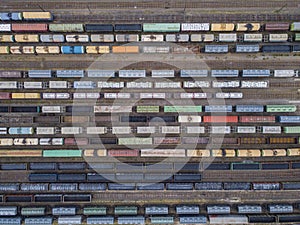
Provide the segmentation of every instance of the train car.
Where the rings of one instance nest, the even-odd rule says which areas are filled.
[[[155,78],[165,77],[170,78],[175,76],[175,71],[173,70],[152,70],[151,72],[151,76]]]
[[[183,69],[185,70],[180,70],[180,77],[207,77],[208,75],[208,70],[187,70]]]
[[[293,213],[294,210],[292,205],[288,204],[270,204],[269,206],[268,204],[268,209],[270,213]]]
[[[15,89],[19,88],[19,84],[20,85],[17,81],[1,81],[0,84],[0,89]]]
[[[205,45],[205,50],[204,48],[205,53],[228,53],[229,49],[229,46],[227,45]]]
[[[240,214],[247,214],[245,213],[249,214],[248,213],[252,214],[257,213],[262,213],[262,207],[259,205],[238,205],[237,207],[239,215]]]
[[[85,24],[85,28],[86,32],[113,32],[114,28],[115,27],[111,24]]]
[[[221,42],[237,42],[237,34],[235,33],[220,33],[218,37],[218,41]]]
[[[210,105],[203,107],[205,108],[205,112],[232,112],[233,110],[232,111],[232,106],[230,105]]]
[[[201,116],[185,115],[179,115],[178,118],[178,122],[181,123],[201,123],[202,119],[201,120]]]
[[[123,53],[139,53],[139,46],[112,46],[112,53],[118,53],[116,54]]]
[[[279,116],[278,119],[279,122],[282,123],[300,123],[300,116]]]
[[[269,139],[269,143],[272,144],[297,144],[298,142],[297,138],[287,137],[270,137]]]
[[[116,41],[117,42],[138,42],[139,40],[139,35],[135,34],[117,34],[115,35]]]
[[[185,128],[185,132],[188,134],[198,134],[205,133],[205,127],[199,126],[186,126]]]
[[[26,89],[42,89],[43,87],[43,82],[23,82],[23,88]]]
[[[47,32],[48,30],[48,24],[40,23],[27,23],[29,24],[23,23],[15,23],[11,25],[11,30],[15,32]]]
[[[290,31],[300,31],[300,22],[294,22],[291,24]]]
[[[207,209],[207,213],[210,214],[230,214],[230,206],[226,205],[209,205],[205,208]]]
[[[11,127],[8,129],[8,133],[11,134],[15,135],[18,134],[24,135],[25,134],[34,134],[34,130],[33,127]]]
[[[293,126],[289,127],[283,127],[283,132],[288,134],[292,134],[295,133],[297,133],[295,134],[300,133],[300,126]]]
[[[166,34],[166,42],[189,42],[189,35],[187,34]]]
[[[287,33],[282,33],[284,34],[269,34],[269,42],[284,42],[288,41],[289,37]]]
[[[38,138],[15,138],[14,141],[14,145],[19,145],[17,146],[23,145],[27,145],[31,146],[34,145],[38,145],[39,143]]]
[[[242,72],[242,76],[245,77],[269,77],[271,74],[270,70],[243,70]]]
[[[262,129],[262,133],[265,134],[280,134],[281,132],[281,126],[263,126]]]
[[[68,34],[70,35],[66,35],[66,41],[69,42],[78,42],[80,43],[85,42],[89,42],[89,35],[77,34]]]
[[[105,54],[110,53],[110,47],[108,46],[86,46],[86,53],[91,54]]]
[[[285,52],[290,52],[292,51],[292,47],[289,45],[263,45],[262,48],[262,52],[266,53],[270,53]]]
[[[91,42],[114,42],[115,38],[114,40],[114,35],[112,34],[91,34],[90,37],[91,38]]]
[[[59,78],[76,78],[76,77],[80,78],[84,77],[84,71],[82,70],[57,70],[56,72],[56,76]]]
[[[193,42],[213,42],[215,39],[215,35],[213,34],[191,34],[190,37],[190,41]]]
[[[299,42],[300,40],[300,33],[296,33],[294,36],[294,41]]]
[[[14,21],[21,21],[22,19],[22,13],[20,12],[3,12],[1,13],[0,14],[0,20],[5,21],[9,21],[13,20]]]
[[[10,52],[10,47],[8,46],[0,46],[0,54],[9,54]]]
[[[142,46],[142,52],[145,53],[169,53],[170,51],[170,47],[168,46]]]
[[[260,33],[253,34],[249,34],[245,33],[244,35],[243,33],[243,41],[246,42],[262,42],[263,40],[263,35]]]
[[[236,26],[236,31],[244,31],[242,32],[248,31],[246,32],[251,31],[259,31],[261,27],[260,23],[237,23]]]
[[[210,133],[215,134],[230,134],[231,132],[231,127],[229,126],[214,126],[210,127]]]
[[[239,119],[240,122],[243,123],[274,123],[275,121],[275,116],[240,116]]]
[[[206,123],[237,123],[238,121],[238,116],[203,116],[203,122]]]
[[[36,134],[39,135],[54,135],[56,130],[56,128],[54,127],[37,127],[36,130]]]
[[[237,157],[261,157],[261,151],[258,149],[238,149],[237,152]]]
[[[11,24],[0,24],[0,32],[11,32],[12,31],[12,27]]]
[[[28,77],[31,78],[51,78],[52,76],[52,71],[50,70],[29,70],[28,73]]]
[[[262,105],[236,105],[236,112],[252,112],[250,113],[259,112],[264,112],[264,106]]]
[[[262,152],[262,156],[266,157],[281,156],[286,156],[287,154],[285,149],[263,149]]]
[[[164,40],[164,35],[162,34],[155,34],[157,35],[152,34],[150,35],[141,35],[141,41],[144,42],[163,42]]]
[[[236,52],[239,53],[250,53],[259,52],[260,50],[260,46],[258,44],[252,45],[242,45],[238,44],[237,46],[236,44]]]
[[[287,151],[287,155],[290,156],[300,156],[300,148],[288,148]]]
[[[284,112],[296,112],[297,110],[297,106],[295,105],[266,105],[266,112],[281,112],[279,113]]]
[[[186,153],[188,157],[210,157],[210,150],[205,149],[201,150],[202,149],[188,150],[190,149],[186,150]]]
[[[5,92],[0,92],[0,99],[3,100],[7,99],[11,99],[11,93]]]
[[[40,36],[40,40],[41,42],[52,43],[52,42],[57,43],[61,43],[65,41],[65,39],[64,35],[60,34],[41,34]]]
[[[213,32],[217,31],[219,32],[230,31],[234,31],[235,25],[232,23],[212,23],[211,26],[211,31]]]
[[[159,113],[159,106],[137,106],[136,108],[136,112],[139,113]]]
[[[269,82],[267,81],[241,81],[241,88],[249,88],[254,89],[258,88],[259,89],[264,88],[268,88],[269,86]]]
[[[66,54],[84,54],[85,50],[84,46],[61,46],[61,53]]]
[[[180,30],[180,23],[144,23],[143,26],[143,31],[146,32],[179,32]]]
[[[58,54],[60,53],[60,49],[59,46],[36,46],[35,49],[36,53],[39,54]]]
[[[208,23],[181,23],[181,31],[185,32],[190,31],[209,31],[210,27],[210,24]]]
[[[236,128],[236,132],[240,134],[251,134],[256,133],[256,127],[254,126],[239,126]]]
[[[239,75],[239,71],[237,70],[211,70],[211,76],[214,77],[238,77]]]
[[[53,23],[49,24],[49,31],[54,32],[84,32],[84,29],[83,24],[56,24]]]
[[[226,149],[220,150],[222,149],[216,150],[217,149],[212,149],[211,152],[211,156],[214,157],[235,157],[236,155],[236,151],[233,149]]]
[[[14,42],[14,35],[0,35],[0,42]]]
[[[202,106],[164,106],[164,112],[170,112],[168,113],[175,112],[202,112]]]
[[[0,141],[0,146],[12,146],[14,144],[14,140],[11,138],[1,138]],[[4,132],[1,132],[2,135]],[[6,132],[5,133],[6,135]]]
[[[265,30],[268,31],[288,31],[290,27],[290,24],[288,23],[266,23],[265,26]]]
[[[87,72],[87,77],[95,78],[106,77],[115,77],[115,71],[113,70],[89,70],[85,71]]]
[[[141,149],[141,157],[185,157],[185,149]]]
[[[183,83],[183,87],[186,88],[209,88],[210,86],[210,81],[184,81]],[[201,93],[196,93],[192,94],[192,95],[195,99],[195,95],[196,95],[200,96],[198,95],[200,94],[201,97]],[[180,93],[183,94],[189,95],[191,93]],[[203,97],[206,98],[206,97],[207,96]],[[203,92],[202,95],[204,94]]]
[[[1,80],[3,78],[21,78],[22,76],[22,72],[20,71],[0,71],[0,76]]]
[[[76,89],[93,89],[97,87],[97,84],[95,82],[91,81],[74,81],[73,86]]]
[[[296,74],[297,73],[293,70],[274,70],[274,77],[294,77]]]
[[[248,224],[248,217],[245,215],[209,215],[209,218],[210,224]]]
[[[53,19],[53,15],[49,12],[22,12],[22,16],[24,20],[33,21],[52,21]]]
[[[142,31],[142,25],[140,24],[115,24],[114,29],[116,32],[120,32],[118,31],[123,32],[134,31],[139,32],[137,31]]]
[[[57,220],[58,222],[58,224],[82,224],[82,216],[59,216]]]
[[[141,78],[146,77],[146,70],[119,70],[119,74],[118,72],[120,78]]]

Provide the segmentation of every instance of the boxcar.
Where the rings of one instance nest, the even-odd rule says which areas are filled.
[[[180,23],[144,23],[143,26],[143,31],[146,32],[179,32],[180,30]]]
[[[142,25],[140,24],[115,24],[114,30],[116,31],[114,32],[123,31],[121,32],[134,31],[142,31]]]
[[[219,31],[223,32],[224,31],[233,31],[235,26],[233,23],[212,23],[211,26],[211,31]]]
[[[263,45],[262,48],[262,52],[267,53],[286,52],[290,52],[292,51],[292,47],[289,45]]]
[[[49,24],[49,31],[54,32],[84,32],[83,24]]]
[[[51,13],[49,12],[22,12],[22,16],[24,20],[35,21],[52,21],[53,19],[53,17]]]
[[[85,24],[85,31],[88,32],[113,32],[114,28],[112,24]]]
[[[287,31],[289,30],[290,24],[288,23],[266,23],[265,26],[265,30],[268,31],[283,31],[281,30]]]
[[[261,27],[262,26],[258,23],[238,23],[236,26],[236,31],[259,31]]]
[[[46,24],[41,24],[35,23],[31,24],[21,23],[13,23],[12,26],[11,30],[15,32],[44,32],[48,31],[48,25]]]

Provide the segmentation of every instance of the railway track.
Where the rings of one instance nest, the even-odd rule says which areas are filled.
[[[138,202],[157,203],[168,202],[195,203],[222,203],[235,202],[260,203],[264,203],[268,201],[276,202],[285,201],[293,202],[297,201],[294,196],[298,196],[300,193],[299,191],[261,191],[257,192],[249,191],[242,191],[237,192],[227,191],[220,191],[216,192],[212,191],[173,191],[175,192],[156,191],[155,193],[151,192],[133,192],[129,191],[119,192],[115,192],[111,192],[99,193],[93,195],[93,200],[95,203],[112,202],[116,203],[126,201],[126,203],[131,202]]]
[[[197,1],[193,0],[189,1],[182,1],[174,0],[172,1],[166,0],[164,1],[97,1],[99,2],[91,1],[87,1],[83,2],[73,1],[64,2],[56,1],[51,2],[39,1],[28,1],[24,2],[14,1],[15,2],[8,1],[4,1],[6,6],[12,9],[24,8],[37,9],[41,8],[54,9],[69,9],[70,7],[73,9],[80,9],[84,8],[88,5],[92,9],[113,9],[117,8],[120,9],[143,8],[162,8],[166,9],[173,8],[190,8],[194,9],[211,8],[228,8],[229,4],[231,8],[239,8],[243,7],[248,8],[282,8],[280,7],[289,8],[298,7],[298,1],[288,0],[283,2],[279,1],[258,1],[260,0],[238,2],[229,0],[221,1]]]

